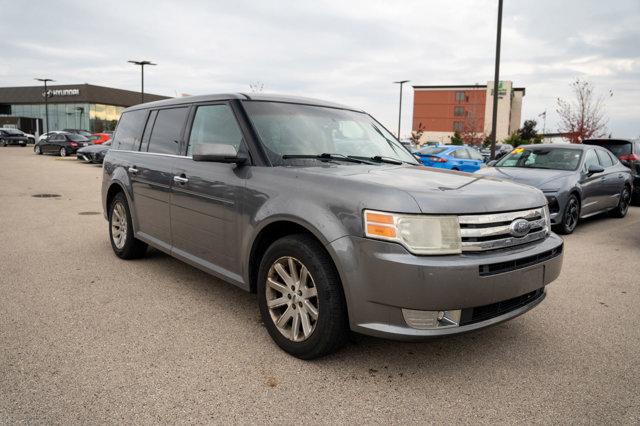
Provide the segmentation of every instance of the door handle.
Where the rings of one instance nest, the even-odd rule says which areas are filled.
[[[183,176],[174,176],[173,178],[174,182],[181,184],[183,184],[188,183],[189,179]]]
[[[128,169],[129,173],[134,174],[134,175],[138,173],[139,170],[134,167],[129,167]]]

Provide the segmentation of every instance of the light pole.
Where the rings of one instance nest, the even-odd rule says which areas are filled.
[[[401,122],[402,101],[402,94],[403,84],[404,84],[410,81],[408,80],[404,80],[400,81],[396,81],[392,83],[397,84],[399,84],[400,89],[399,96],[399,108],[398,129],[398,135],[397,133],[398,140],[400,140]]]
[[[45,125],[46,133],[50,132],[49,131],[48,122],[49,117],[48,114],[48,98],[49,96],[47,87],[47,83],[50,82],[54,82],[54,80],[46,78],[37,78],[34,80],[40,81],[44,83],[44,95],[43,95],[45,99]]]
[[[129,60],[128,62],[141,67],[141,103],[144,103],[144,66],[147,65],[151,65],[153,66],[158,64],[156,64],[145,60],[141,61]]]
[[[495,160],[496,131],[497,127],[497,115],[498,99],[499,77],[500,56],[501,34],[503,0],[499,0],[498,9],[497,32],[496,46],[495,69],[494,79],[493,98],[492,124],[491,137],[491,154],[490,159]]]

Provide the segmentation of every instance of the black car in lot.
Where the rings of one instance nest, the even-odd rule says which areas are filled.
[[[112,142],[109,140],[101,144],[95,145],[90,145],[79,149],[76,153],[77,159],[85,162],[101,164],[102,163],[107,152],[111,147]]]
[[[20,130],[7,128],[2,128],[4,129],[0,129],[0,146],[5,147],[9,145],[15,145],[26,146],[28,142],[28,138]]]
[[[64,132],[54,132],[47,135],[36,143],[34,147],[34,152],[37,154],[56,154],[62,156],[62,157],[74,154],[79,149],[90,144],[89,139],[78,134]]]
[[[630,169],[633,177],[634,182],[633,199],[634,203],[640,203],[640,140],[616,139],[588,139],[583,141],[583,144],[600,146],[607,149],[613,153],[623,165]]]

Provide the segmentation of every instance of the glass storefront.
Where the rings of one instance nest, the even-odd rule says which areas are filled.
[[[92,132],[113,131],[124,108],[124,107],[100,104],[78,103],[49,103],[48,107],[49,121],[49,130],[76,129],[84,129]],[[15,104],[11,106],[11,115],[15,116],[35,118],[41,118],[45,123],[45,104]]]

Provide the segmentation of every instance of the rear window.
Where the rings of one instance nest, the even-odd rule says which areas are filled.
[[[71,134],[67,134],[68,139],[72,141],[79,142],[85,142],[89,139],[81,135],[77,134],[69,133]]]
[[[2,131],[8,134],[13,135],[22,135],[22,132],[19,130],[8,128],[4,129],[2,129]]]
[[[425,147],[427,148],[420,149],[417,153],[429,155],[434,155],[439,154],[447,150],[449,148],[443,147]]]
[[[137,110],[123,113],[119,121],[114,137],[114,148],[122,150],[138,150],[142,134],[142,131],[145,124],[147,114],[147,110]]]

